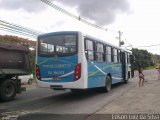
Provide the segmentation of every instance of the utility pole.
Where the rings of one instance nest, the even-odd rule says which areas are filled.
[[[119,46],[120,48],[122,44],[123,46],[124,44],[125,43],[121,40],[121,36],[123,32],[122,33],[119,29],[118,34]]]

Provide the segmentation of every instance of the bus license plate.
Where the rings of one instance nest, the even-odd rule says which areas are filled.
[[[60,80],[62,78],[58,77],[53,77],[53,80]]]

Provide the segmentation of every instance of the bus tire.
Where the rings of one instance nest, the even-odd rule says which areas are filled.
[[[124,80],[124,83],[127,84],[130,77],[130,72],[128,72],[128,76],[126,80]]]
[[[0,96],[1,100],[6,101],[8,101],[13,100],[16,94],[16,85],[14,81],[12,80],[8,80],[10,79],[6,80],[5,80],[1,83],[0,88]]]
[[[127,84],[128,82],[128,80],[124,80],[124,84]]]
[[[111,90],[112,80],[111,76],[108,75],[106,78],[105,87],[104,88],[104,92],[109,92]]]
[[[78,93],[82,91],[78,89],[70,89],[72,93]]]
[[[127,79],[122,79],[124,80],[120,83],[124,84],[127,84],[128,82],[128,77]]]
[[[132,72],[128,71],[128,81],[131,77],[131,73]]]

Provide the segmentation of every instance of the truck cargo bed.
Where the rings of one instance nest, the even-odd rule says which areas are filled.
[[[10,74],[19,75],[25,75],[30,73],[31,71],[30,61],[29,56],[29,49],[27,49],[27,48],[23,46],[3,45],[0,44],[0,75],[6,75]]]

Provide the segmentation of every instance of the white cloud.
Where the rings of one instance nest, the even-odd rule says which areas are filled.
[[[33,29],[44,32],[71,30],[79,30],[94,36],[97,37],[102,38],[109,42],[112,42],[113,44],[118,46],[118,41],[116,38],[118,35],[118,30],[122,31],[124,36],[127,40],[128,42],[134,46],[136,46],[160,44],[160,36],[159,38],[160,25],[159,20],[160,22],[160,10],[159,5],[160,7],[160,1],[158,0],[136,0],[132,1],[129,1],[131,6],[129,8],[133,9],[132,14],[122,14],[116,13],[116,21],[109,25],[104,26],[109,30],[108,32],[104,32],[100,30],[90,27],[58,11],[46,5],[42,2],[40,4],[44,5],[43,11],[38,5],[34,4],[36,2],[33,2],[32,7],[35,7],[35,12],[32,12],[28,11],[26,7],[27,5],[23,8],[21,2],[16,4],[18,4],[22,7],[16,7],[19,9],[12,8],[8,9],[8,5],[6,5],[2,7],[0,7],[0,19],[5,20],[9,22],[14,23]],[[75,13],[75,9],[75,8],[80,9],[81,7],[77,8],[77,7],[76,3],[73,3],[71,8],[69,3],[68,7],[67,7],[63,4],[64,5],[60,4],[57,5],[61,5]],[[153,47],[149,48],[143,48],[149,50],[150,52],[160,54],[160,51],[158,47]],[[9,0],[6,0],[4,3],[9,4]],[[92,12],[93,7],[89,6],[88,10],[90,7]],[[3,33],[4,35],[4,31],[0,31],[1,35]],[[0,0],[0,5],[3,5],[1,4],[2,0]],[[99,16],[98,12],[96,16]],[[102,17],[100,20],[104,21],[103,20]],[[106,15],[105,17],[110,17]],[[76,11],[77,14],[79,12],[77,11]],[[124,11],[124,13],[128,13],[126,12]],[[91,19],[95,20],[94,18]]]
[[[97,24],[104,25],[109,25],[109,24],[114,22],[116,18],[117,14],[121,13],[129,13],[130,9],[130,5],[128,1],[126,0],[94,0],[57,0],[57,1],[72,7],[72,6],[76,6],[76,8],[82,18],[91,19],[89,20],[94,20]]]
[[[43,11],[46,7],[40,0],[26,0],[28,1],[24,0],[0,0],[0,8],[6,10],[11,9],[9,10],[14,10],[21,9],[26,10],[28,12],[39,12]]]

